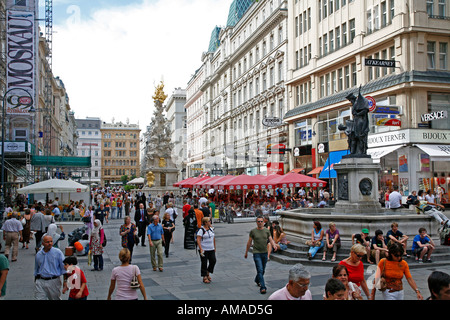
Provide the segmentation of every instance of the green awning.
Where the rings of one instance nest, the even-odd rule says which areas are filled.
[[[36,155],[31,157],[31,165],[39,167],[91,167],[91,157],[76,157],[54,156],[40,156]]]

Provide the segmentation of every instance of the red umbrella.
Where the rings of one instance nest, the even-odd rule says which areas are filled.
[[[189,181],[185,183],[181,184],[180,183],[180,187],[185,188],[193,188],[194,186],[194,185],[203,180],[209,179],[211,177],[207,176],[205,177],[196,177]]]
[[[175,187],[180,187],[184,184],[189,182],[190,180],[194,179],[194,177],[190,177],[190,178],[185,179],[175,183],[175,184],[172,185]]]
[[[286,188],[291,187],[324,187],[326,184],[326,182],[318,179],[301,174],[295,173],[288,173],[272,180],[272,183],[280,187]]]
[[[273,174],[268,176],[262,175],[257,175],[253,176],[254,185],[254,189],[272,189],[276,187],[276,185],[271,181],[278,178],[282,176],[278,174]]]

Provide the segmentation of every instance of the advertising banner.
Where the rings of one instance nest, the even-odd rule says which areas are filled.
[[[12,4],[10,0],[7,2],[9,10],[6,13],[6,51],[7,55],[6,86],[6,114],[29,114],[29,110],[33,107],[34,109],[38,108],[35,104],[36,98],[37,70],[37,28],[36,5],[35,1],[16,1]]]

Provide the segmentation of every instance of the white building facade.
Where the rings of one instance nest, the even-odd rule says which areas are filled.
[[[289,1],[289,61],[287,86],[289,94],[289,110],[283,119],[289,123],[289,146],[298,152],[289,159],[293,168],[307,168],[307,173],[313,171],[322,179],[330,178],[332,185],[334,177],[329,165],[340,161],[340,157],[348,148],[346,135],[337,128],[352,116],[351,103],[345,98],[351,93],[357,95],[360,87],[363,96],[372,98],[374,108],[369,116],[370,128],[368,143],[368,152],[382,167],[379,186],[389,189],[398,184],[405,197],[412,191],[443,188],[447,194],[450,181],[449,152],[450,123],[447,115],[450,107],[450,70],[449,66],[450,26],[450,0],[411,0],[407,1],[379,0],[358,1],[352,0],[306,0],[302,1]]]
[[[199,88],[202,93],[204,118],[203,131],[202,170],[215,174],[249,174],[283,172],[287,169],[286,156],[276,154],[268,155],[267,150],[272,144],[287,144],[287,126],[267,127],[262,124],[265,118],[282,118],[287,109],[287,92],[285,88],[287,65],[287,1],[235,1],[231,4],[226,27],[216,27],[213,31],[209,48],[203,55],[202,60],[203,64],[201,69],[204,74],[204,80]],[[188,110],[188,131],[190,120],[190,114]]]
[[[187,132],[186,111],[185,107],[186,101],[186,89],[176,88],[166,103],[166,116],[169,123],[172,135],[171,140],[173,144],[172,159],[178,170],[177,182],[183,180],[186,176],[186,162],[187,158],[186,143]]]
[[[102,159],[102,138],[100,130],[102,122],[100,118],[89,117],[85,119],[76,119],[77,133],[78,137],[77,154],[80,157],[91,157],[91,165],[90,172],[88,171],[81,172],[80,182],[86,184],[96,184],[100,185],[101,181],[102,165],[101,161]]]

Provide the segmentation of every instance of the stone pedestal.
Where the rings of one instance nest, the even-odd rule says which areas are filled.
[[[337,200],[333,214],[364,214],[368,215],[379,214],[385,214],[378,200],[378,173],[380,169],[380,165],[373,162],[370,156],[343,156],[341,162],[334,165],[334,169],[337,173]]]

